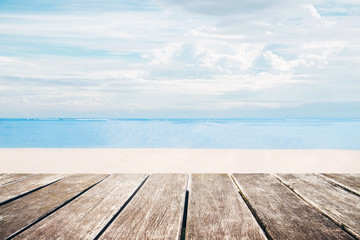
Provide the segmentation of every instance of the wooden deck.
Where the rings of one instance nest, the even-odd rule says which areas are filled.
[[[0,239],[156,239],[304,239],[356,239],[360,240],[360,174],[235,174],[153,174],[76,174],[65,175],[57,174],[0,174]]]

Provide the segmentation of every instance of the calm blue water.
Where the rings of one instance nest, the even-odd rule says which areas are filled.
[[[7,148],[218,148],[241,149],[349,149],[360,150],[360,119],[45,119],[0,119],[0,148]]]

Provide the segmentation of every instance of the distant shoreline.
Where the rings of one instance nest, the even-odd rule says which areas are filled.
[[[299,120],[306,121],[327,121],[331,120],[338,121],[360,121],[360,117],[347,117],[349,118],[343,117],[338,118],[334,117],[333,118],[325,117],[316,117],[300,118],[278,117],[280,118],[274,117],[255,117],[251,118],[251,117],[245,118],[247,117],[241,118],[215,118],[217,117],[211,118],[195,118],[197,117],[191,118],[154,118],[59,118],[53,117],[55,118],[0,118],[0,121],[106,121],[110,120],[111,121],[167,121],[165,120],[172,121],[190,120],[193,121],[224,121],[222,120],[229,121],[249,121],[253,120],[258,121],[272,121],[276,120],[285,121]]]
[[[174,172],[183,173],[211,173],[228,172],[249,173],[264,172],[271,173],[282,172],[303,173],[307,172],[318,173],[322,172],[343,173],[360,173],[360,150],[354,150],[245,150],[223,149],[148,149],[126,148],[121,149],[109,148],[0,148],[0,158],[1,172],[6,173],[91,173],[113,173],[117,172],[130,173],[153,173],[157,172],[166,173]]]

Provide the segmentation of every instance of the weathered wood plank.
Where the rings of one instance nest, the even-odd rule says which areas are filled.
[[[67,177],[57,182],[39,190],[1,206],[0,207],[0,239],[6,238],[45,216],[83,191],[105,178],[108,175],[82,174],[76,174]]]
[[[57,211],[42,221],[28,229],[14,239],[94,239],[131,196],[146,178],[145,174],[114,174],[109,177]]]
[[[100,237],[100,239],[124,239],[128,240],[133,239],[179,239],[181,229],[186,189],[187,176],[184,174],[152,174],[149,178],[129,203],[104,233]]]
[[[1,204],[12,199],[47,185],[56,181],[59,180],[64,177],[63,175],[53,174],[37,174],[28,177],[22,181],[15,182],[11,184],[6,185],[0,188],[0,204]]]
[[[334,223],[319,212],[294,193],[288,188],[273,176],[268,174],[233,174],[244,197],[260,220],[264,229],[272,239],[313,240],[317,239],[321,240],[330,239],[334,240],[347,239],[354,239]]]
[[[264,233],[239,193],[231,178],[226,174],[191,174],[191,184],[189,198],[188,215],[186,233],[186,239],[267,239]]]
[[[29,176],[32,174],[22,173],[20,174],[10,173],[8,174],[1,174],[0,177],[0,186],[14,182],[14,181],[18,181],[24,178],[25,177]]]
[[[349,192],[340,187],[333,185],[320,176],[313,174],[278,174],[281,179],[288,185],[293,188],[295,192],[302,196],[305,200],[309,202],[319,210],[328,216],[345,229],[353,234],[358,238],[360,238],[360,197]]]
[[[341,186],[353,192],[359,196],[360,196],[360,174],[322,174],[322,175],[332,179],[330,180]]]

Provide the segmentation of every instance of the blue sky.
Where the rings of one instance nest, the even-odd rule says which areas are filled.
[[[217,0],[152,0],[131,1],[75,0],[52,1],[36,0],[0,0],[0,117],[207,117],[360,117],[360,5],[359,0],[313,1]]]

